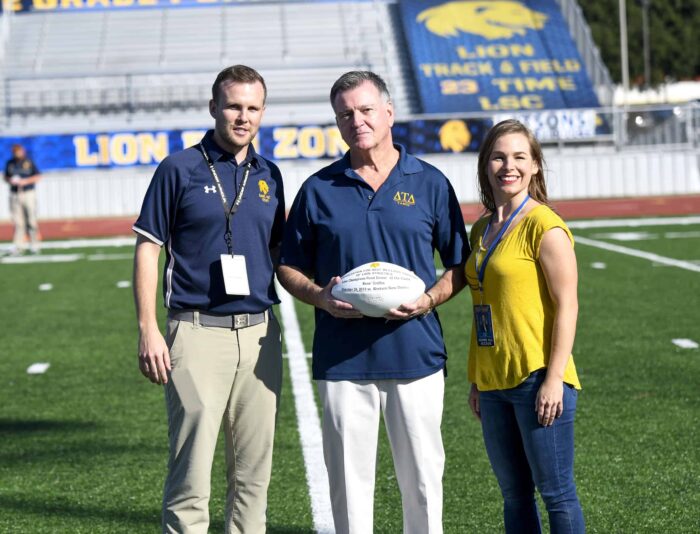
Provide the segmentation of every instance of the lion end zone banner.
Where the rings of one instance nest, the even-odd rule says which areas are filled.
[[[0,154],[10,154],[12,144],[19,143],[24,146],[41,171],[65,169],[126,167],[156,165],[172,153],[197,144],[207,129],[188,130],[130,131],[13,137],[0,137]],[[473,119],[453,119],[449,120],[424,120],[394,123],[393,134],[395,142],[403,144],[409,152],[415,154],[477,152],[491,124],[491,120]],[[290,126],[262,127],[253,143],[257,151],[263,156],[276,161],[304,159],[336,159],[342,157],[348,148],[335,125]]]
[[[465,1],[403,0],[399,3],[403,23],[409,46],[424,113],[435,113],[478,111],[500,113],[553,109],[598,107],[599,103],[578,52],[555,0],[469,0]]]

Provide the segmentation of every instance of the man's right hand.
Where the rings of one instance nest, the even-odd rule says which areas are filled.
[[[158,384],[166,384],[168,380],[167,372],[171,370],[171,366],[169,352],[166,342],[160,331],[156,328],[145,332],[141,332],[139,336],[138,356],[139,358],[139,368],[143,375],[153,383]]]
[[[362,318],[363,316],[361,312],[357,310],[349,303],[335,299],[332,295],[331,291],[334,286],[341,282],[341,278],[337,276],[331,279],[318,295],[317,299],[316,306],[325,310],[334,317],[338,318],[347,319]]]

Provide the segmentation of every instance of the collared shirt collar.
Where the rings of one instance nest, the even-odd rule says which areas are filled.
[[[414,174],[422,171],[423,167],[418,159],[414,156],[408,153],[403,145],[394,142],[394,146],[399,152],[398,167],[402,174]],[[355,174],[352,169],[350,155],[350,151],[347,151],[343,157],[332,164],[329,170],[334,174],[344,174],[350,178],[354,178]]]
[[[225,158],[235,160],[232,155],[221,148],[215,141],[213,137],[214,133],[214,130],[208,130],[202,139],[202,143],[212,161],[217,161]],[[257,153],[251,142],[248,146],[246,157],[240,165],[243,165],[251,161],[254,167],[259,168],[263,163],[262,158]]]

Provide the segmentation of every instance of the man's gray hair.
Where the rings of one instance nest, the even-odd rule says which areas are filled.
[[[385,82],[380,76],[373,72],[369,71],[351,71],[342,75],[333,85],[330,92],[330,98],[331,104],[334,108],[335,100],[338,94],[354,89],[361,85],[367,81],[373,84],[377,89],[386,102],[391,102],[391,96]]]

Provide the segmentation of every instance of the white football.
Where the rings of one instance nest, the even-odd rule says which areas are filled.
[[[332,288],[332,294],[334,298],[351,304],[364,315],[371,317],[382,317],[391,309],[403,304],[415,301],[425,290],[425,283],[411,271],[395,264],[383,262],[370,262],[353,269],[341,277],[341,282]]]

